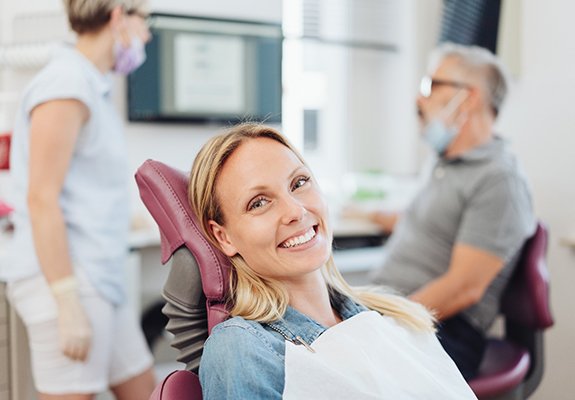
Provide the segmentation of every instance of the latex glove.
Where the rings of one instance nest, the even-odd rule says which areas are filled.
[[[82,361],[86,360],[90,349],[92,337],[92,328],[79,298],[77,281],[72,275],[52,283],[50,286],[58,307],[58,323],[60,347],[64,355],[73,360]]]

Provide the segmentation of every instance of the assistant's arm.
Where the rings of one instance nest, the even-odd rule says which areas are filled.
[[[52,290],[58,309],[58,322],[60,346],[64,355],[74,360],[83,360],[87,358],[91,341],[91,327],[79,298],[77,283],[74,278],[67,239],[66,227],[62,210],[59,203],[60,195],[72,158],[77,137],[82,126],[89,117],[88,108],[78,100],[66,99],[48,101],[37,106],[31,111],[29,161],[29,185],[27,199],[35,248],[41,269]]]
[[[61,191],[70,163],[74,149],[75,142],[81,127],[88,118],[88,108],[78,100],[54,100],[38,105],[31,113],[30,134],[29,181],[28,195],[27,199],[31,221],[35,248],[42,271],[49,284],[72,274],[72,270],[68,247],[65,224],[59,201]]]

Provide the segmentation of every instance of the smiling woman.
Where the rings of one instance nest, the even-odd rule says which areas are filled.
[[[192,208],[201,222],[204,234],[231,259],[230,300],[231,318],[216,326],[206,342],[200,365],[200,378],[205,399],[238,398],[270,399],[289,398],[349,398],[399,398],[425,396],[434,398],[455,399],[475,398],[453,363],[442,349],[433,332],[433,319],[422,307],[399,296],[357,291],[348,286],[335,267],[331,252],[332,232],[328,218],[327,206],[315,178],[303,159],[281,134],[269,127],[253,124],[242,124],[210,140],[195,158],[190,178],[189,197]]]

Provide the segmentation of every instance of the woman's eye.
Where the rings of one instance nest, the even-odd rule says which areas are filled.
[[[268,203],[268,200],[262,197],[260,197],[249,203],[248,208],[249,211],[254,210],[262,207]]]
[[[306,176],[301,176],[296,179],[292,187],[292,191],[297,189],[301,187],[307,183],[310,179],[310,177]]]

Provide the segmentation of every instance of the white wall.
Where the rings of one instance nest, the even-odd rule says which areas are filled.
[[[384,1],[326,0],[318,2],[317,27],[309,17],[307,28],[315,27],[324,42],[290,40],[294,36],[301,35],[301,16],[296,12],[303,0],[284,1],[284,26],[286,35],[289,39],[285,48],[284,103],[284,131],[303,137],[302,109],[319,110],[318,148],[304,149],[304,155],[322,184],[335,210],[352,189],[352,181],[344,174],[378,170],[391,175],[415,175],[420,167],[418,127],[415,106],[415,98],[427,51],[436,40],[440,0],[400,0]],[[353,45],[334,44],[333,40],[343,39],[395,46],[394,52]],[[349,190],[342,190],[342,186],[350,186]]]
[[[196,153],[207,139],[221,129],[221,126],[197,124],[170,124],[130,123],[125,127],[129,145],[129,162],[133,171],[144,161],[149,158],[159,160],[184,170],[188,170]],[[152,11],[176,14],[195,15],[236,19],[256,20],[281,23],[282,7],[281,0],[243,0],[239,2],[235,0],[215,0],[211,1],[191,0],[150,0],[150,6]],[[126,115],[125,108],[124,81],[120,80],[117,103],[122,113]],[[138,198],[134,185],[133,207],[137,211],[144,212],[143,206]]]
[[[573,399],[575,390],[574,370],[575,364],[575,320],[572,309],[574,300],[573,287],[575,280],[575,251],[560,244],[560,238],[570,235],[575,236],[575,186],[571,175],[575,172],[575,114],[572,107],[575,90],[575,47],[572,43],[575,33],[573,18],[575,14],[575,3],[567,0],[551,0],[543,2],[536,0],[524,0],[521,4],[521,28],[519,38],[520,57],[516,91],[510,100],[501,126],[502,130],[512,141],[512,145],[522,162],[531,181],[537,215],[547,224],[550,230],[548,261],[550,270],[552,306],[556,323],[546,336],[546,358],[547,364],[543,384],[533,399]]]
[[[126,132],[128,144],[128,156],[130,168],[133,172],[146,158],[153,158],[185,170],[189,168],[196,153],[209,136],[217,132],[222,127],[213,125],[173,124],[138,124],[126,122]],[[0,0],[0,46],[41,41],[49,41],[70,38],[61,0]],[[281,0],[213,0],[209,1],[191,0],[151,0],[151,10],[169,13],[276,22],[281,22]],[[146,275],[141,281],[142,307],[147,305],[153,300],[149,293],[154,293],[157,299],[161,285],[165,280],[167,269],[159,266],[159,247],[142,250],[141,272]],[[20,93],[24,86],[37,71],[37,68],[22,69],[0,68],[0,93]],[[127,115],[126,110],[125,79],[117,78],[114,90],[115,100],[122,115]],[[146,215],[147,213],[138,197],[135,182],[132,181],[132,204],[135,214]],[[0,197],[9,197],[9,182],[7,173],[0,171]],[[17,96],[5,106],[9,109],[6,113],[10,125],[17,105]],[[97,398],[103,400],[111,397],[104,395]],[[18,375],[29,384],[24,374]]]
[[[184,170],[189,169],[194,156],[206,139],[222,128],[217,125],[130,123],[126,120],[126,130],[129,152],[128,157],[131,171],[135,171],[139,165],[148,158],[157,159]],[[12,0],[0,0],[0,45],[10,45],[17,43],[70,39],[61,0],[39,0],[19,2]],[[210,1],[192,0],[150,0],[150,10],[167,13],[264,21],[280,23],[282,13],[281,0],[214,0]],[[0,71],[0,92],[18,93],[38,69],[20,69],[16,70],[5,68]],[[127,115],[126,111],[125,78],[116,78],[115,100],[122,115]],[[135,183],[132,187],[132,203],[135,214],[145,213],[144,208],[138,197]],[[6,195],[8,182],[7,173],[0,173],[0,195]],[[10,111],[8,113],[11,117],[18,102],[14,101],[7,105]],[[37,29],[33,29],[30,24],[35,25]],[[29,24],[31,29],[26,29]]]
[[[282,13],[281,0],[213,0],[209,1],[193,0],[149,0],[152,11],[178,14],[210,16],[222,18],[239,19],[274,22],[281,22]]]
[[[518,0],[520,15],[514,19],[521,25],[516,46],[518,59],[516,88],[499,125],[505,136],[511,139],[513,148],[520,158],[531,181],[537,215],[550,227],[549,264],[551,275],[552,302],[556,323],[546,336],[547,365],[543,384],[533,399],[572,399],[575,388],[573,373],[575,365],[575,320],[572,316],[573,286],[575,279],[575,250],[559,245],[560,238],[570,235],[575,237],[575,186],[570,175],[575,171],[574,151],[575,147],[575,113],[572,108],[575,85],[575,46],[571,43],[575,35],[575,3],[567,0]],[[213,126],[141,124],[128,124],[127,131],[130,148],[130,164],[134,170],[145,158],[155,158],[187,170],[197,148],[218,128]],[[224,1],[176,0],[157,0],[152,2],[152,7],[167,12],[194,14],[198,12],[235,18],[259,18],[278,22],[281,17],[281,0],[228,0]],[[0,0],[0,44],[14,41],[13,32],[19,28],[11,25],[15,15],[21,13],[31,14],[57,11],[61,8],[59,0],[27,0],[23,2]],[[414,0],[416,5],[418,41],[421,54],[433,44],[436,25],[430,12],[440,1]],[[5,70],[0,72],[0,90],[16,89],[29,74],[25,72],[16,75]],[[409,161],[418,150],[417,144],[412,143],[408,154],[394,154],[398,157],[405,156]],[[421,63],[414,67],[420,72],[426,55],[417,54]],[[124,96],[119,93],[118,104],[124,108]],[[60,27],[53,27],[52,36],[58,36]],[[0,187],[4,177],[0,176]]]

